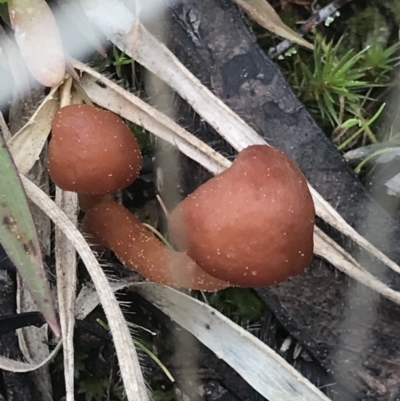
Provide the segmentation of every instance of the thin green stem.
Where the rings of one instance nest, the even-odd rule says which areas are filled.
[[[155,234],[169,249],[174,250],[174,249],[172,246],[164,236],[156,229],[150,225],[146,223],[143,223],[143,225]]]
[[[386,149],[381,149],[374,152],[361,161],[355,168],[355,173],[358,174],[360,173],[362,168],[371,160],[375,157],[379,155],[387,152],[391,150],[393,148],[384,148]]]
[[[363,124],[361,128],[358,130],[350,137],[346,140],[340,145],[338,146],[337,150],[342,150],[349,144],[354,140],[364,131],[379,117],[387,103],[383,103],[379,109],[375,114],[367,123]]]

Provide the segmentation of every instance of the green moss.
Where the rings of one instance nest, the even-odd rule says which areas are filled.
[[[383,47],[387,46],[388,39],[390,35],[390,27],[385,17],[383,16],[378,8],[374,6],[368,6],[363,9],[357,9],[354,14],[354,16],[348,26],[347,32],[345,32],[348,44],[360,50],[366,46],[376,43],[380,44]]]
[[[265,306],[258,296],[253,290],[234,287],[209,295],[208,297],[210,305],[214,307],[234,321],[245,326],[246,325],[254,323],[260,320],[263,315]]]

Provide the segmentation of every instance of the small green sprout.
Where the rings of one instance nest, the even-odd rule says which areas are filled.
[[[359,174],[364,166],[371,160],[379,155],[387,152],[392,150],[393,149],[389,147],[389,148],[380,149],[374,152],[368,156],[363,159],[356,167],[354,170],[356,174]]]
[[[345,148],[352,142],[361,134],[367,130],[378,118],[381,114],[386,105],[387,104],[383,103],[375,114],[368,120],[361,119],[357,122],[360,127],[356,132],[347,139],[336,149],[341,150]]]
[[[118,77],[118,78],[122,78],[122,66],[130,64],[134,61],[132,59],[128,57],[125,53],[121,52],[119,53],[117,48],[114,45],[113,49],[113,53],[114,59],[113,65],[116,69],[116,73]]]

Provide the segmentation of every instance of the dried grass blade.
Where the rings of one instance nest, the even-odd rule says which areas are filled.
[[[94,284],[107,319],[114,342],[119,362],[122,377],[128,401],[148,401],[148,396],[147,391],[141,370],[136,351],[129,329],[116,299],[108,281],[104,273],[86,241],[80,232],[68,218],[43,191],[25,177],[21,175],[21,179],[30,200],[46,213],[49,217],[65,235],[73,245],[85,264]]]
[[[75,308],[76,286],[76,274],[77,262],[75,248],[69,241],[60,228],[56,226],[55,231],[55,252],[56,262],[57,290],[60,321],[63,345],[64,369],[66,396],[66,401],[74,401],[74,346],[73,342],[75,319],[74,312]],[[72,224],[77,225],[77,208],[78,202],[76,193],[63,191],[59,188],[56,188],[56,204],[66,215],[70,219]]]
[[[64,371],[66,394],[66,401],[74,401],[74,346],[73,341],[74,335],[75,317],[74,313],[75,309],[77,277],[77,257],[75,249],[73,245],[64,234],[60,228],[56,224],[55,231],[55,248],[58,302],[63,345]],[[78,201],[77,194],[73,192],[64,191],[56,187],[55,203],[66,215],[74,226],[77,226],[78,220]],[[60,107],[64,107],[70,103],[71,95],[72,79],[70,76],[60,88]]]
[[[315,204],[318,205],[318,216],[335,228],[340,232],[350,238],[361,247],[367,250],[375,257],[394,271],[400,274],[400,266],[393,261],[381,251],[375,247],[366,239],[357,232],[354,228],[350,226],[338,212],[324,200],[324,199],[313,187],[309,186]]]
[[[176,290],[154,284],[145,284],[134,286],[136,291],[145,297],[182,327],[190,332],[200,341],[226,362],[235,370],[255,389],[266,398],[272,401],[294,400],[301,401],[326,401],[330,399],[280,356],[265,344],[243,328],[233,322],[213,308]]]
[[[400,293],[392,289],[368,272],[351,256],[325,233],[317,227],[315,227],[314,234],[314,253],[322,257],[328,261],[341,271],[360,283],[382,295],[384,297],[400,305]]]
[[[200,140],[192,135],[164,114],[160,112],[133,94],[125,90],[118,85],[84,64],[77,61],[72,61],[72,65],[77,69],[86,73],[81,80],[80,84],[92,101],[100,106],[108,109],[136,124],[144,128],[158,137],[177,147],[182,152],[215,174],[230,166],[230,162],[220,154]],[[97,83],[101,82],[104,86]]]
[[[16,373],[25,373],[34,371],[43,367],[53,360],[53,359],[61,348],[61,342],[59,342],[55,348],[45,359],[40,362],[34,363],[25,362],[21,361],[13,360],[6,357],[0,356],[0,369]]]
[[[51,129],[51,121],[59,107],[58,86],[52,89],[26,124],[8,141],[8,145],[19,172],[22,174],[27,174],[39,158],[41,152],[46,142]]]
[[[196,337],[201,342],[227,363],[235,370],[255,389],[262,395],[272,401],[284,401],[288,400],[305,401],[330,401],[326,396],[273,350],[250,333],[224,316],[213,308],[185,294],[173,289],[153,283],[140,283],[126,281],[113,284],[113,290],[117,291],[125,287],[131,288],[146,298],[173,320]],[[85,286],[78,298],[78,304],[83,306],[82,310],[86,314],[96,307],[98,303],[97,293]]]

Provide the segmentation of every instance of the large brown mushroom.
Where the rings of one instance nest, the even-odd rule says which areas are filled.
[[[138,176],[141,168],[142,158],[138,142],[126,124],[117,116],[109,111],[98,109],[89,105],[74,105],[63,106],[56,114],[52,122],[52,137],[49,144],[48,157],[48,166],[50,177],[61,189],[85,194],[100,195],[114,192],[130,185]]]
[[[262,287],[281,282],[292,276],[302,273],[309,264],[313,254],[313,232],[315,213],[313,202],[305,177],[295,163],[280,150],[266,145],[255,145],[247,148],[240,152],[230,168],[208,181],[181,202],[169,216],[169,233],[172,240],[181,251],[185,251],[199,266],[211,275],[235,285],[247,287]]]
[[[87,211],[82,223],[82,230],[92,236],[96,244],[107,247],[112,250],[120,261],[126,266],[132,268],[151,281],[170,286],[209,291],[215,291],[229,286],[229,284],[211,276],[198,267],[194,261],[184,253],[173,251],[160,242],[129,210],[113,201],[102,201]]]

